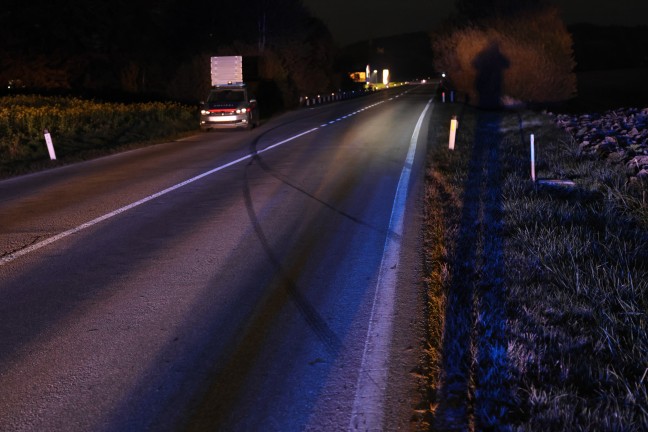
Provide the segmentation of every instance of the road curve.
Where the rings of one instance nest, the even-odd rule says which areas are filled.
[[[410,372],[416,365],[420,340],[419,233],[419,203],[433,86],[416,86],[384,91],[368,97],[287,113],[250,132],[214,132],[0,182],[0,431],[115,431],[168,430],[279,431],[367,429],[352,419],[385,244],[395,240],[399,246],[391,335],[384,335],[388,351],[385,380],[378,424],[384,430],[406,429],[417,390]],[[406,186],[402,233],[389,229],[394,200],[404,167],[411,171]],[[416,135],[411,159],[406,158]]]

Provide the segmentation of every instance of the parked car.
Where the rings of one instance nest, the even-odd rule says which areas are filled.
[[[216,86],[211,89],[207,99],[201,111],[200,122],[201,129],[205,131],[214,128],[242,128],[251,129],[259,124],[259,111],[257,101],[249,95],[247,85],[238,83],[240,84],[229,84]]]

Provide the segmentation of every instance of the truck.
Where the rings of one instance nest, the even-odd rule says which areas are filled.
[[[259,111],[256,99],[250,94],[248,86],[243,81],[243,56],[220,56],[211,58],[211,89],[202,107],[200,115],[200,128],[204,131],[223,128],[240,128],[251,129],[259,125]]]

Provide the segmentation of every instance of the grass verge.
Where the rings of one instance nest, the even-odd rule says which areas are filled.
[[[449,125],[450,116],[459,114],[460,124],[455,152],[447,150],[447,131],[444,127],[430,128],[430,142],[437,143],[430,153],[426,190],[425,259],[428,303],[427,398],[429,408],[423,430],[612,430],[639,431],[648,429],[648,222],[644,190],[629,189],[623,173],[601,161],[578,153],[578,146],[541,113],[482,112],[454,105],[438,105],[431,124]],[[540,178],[571,179],[577,184],[571,188],[541,186],[530,180],[528,134],[534,133],[538,146],[536,171]]]
[[[198,122],[195,108],[171,102],[154,102],[129,104],[113,103],[103,103],[75,98],[32,96],[8,96],[0,98],[0,177],[5,177],[59,164],[82,160],[148,143],[179,136],[189,131],[196,130]],[[44,137],[45,128],[50,132],[58,160],[50,161]]]

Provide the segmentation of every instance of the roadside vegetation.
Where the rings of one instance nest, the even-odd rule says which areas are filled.
[[[169,102],[155,102],[127,104],[98,102],[76,98],[32,96],[8,96],[0,98],[0,176],[12,175],[43,166],[51,165],[44,137],[45,128],[50,132],[58,159],[76,160],[120,150],[140,143],[169,138],[197,128],[198,121],[195,107]]]
[[[431,124],[448,125],[451,115],[459,115],[459,129],[455,152],[447,149],[448,132],[444,126],[430,130],[430,142],[437,146],[430,151],[426,191],[425,258],[428,307],[427,385],[424,391],[428,407],[421,417],[420,430],[512,430],[521,431],[562,430],[637,431],[648,429],[648,185],[628,186],[623,170],[579,152],[578,146],[545,115],[531,112],[484,112],[464,106],[438,104]],[[537,145],[537,175],[539,179],[570,179],[576,184],[572,187],[544,185],[530,180],[529,135],[533,132]]]
[[[461,17],[431,34],[436,69],[446,73],[453,88],[467,95],[472,104],[485,106],[519,104],[530,104],[566,101],[576,94],[576,77],[573,71],[575,66],[572,38],[561,18],[558,9],[542,1],[528,0],[513,2],[502,0],[483,2],[465,0],[456,2]],[[487,91],[493,92],[493,97],[501,100],[490,101],[484,96]]]

